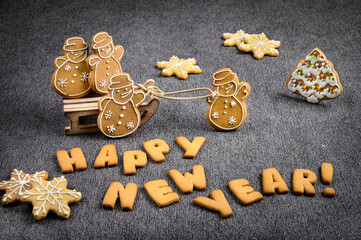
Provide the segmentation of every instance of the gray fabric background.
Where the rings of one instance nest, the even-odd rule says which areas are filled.
[[[0,107],[0,179],[7,180],[14,167],[30,173],[41,170],[47,170],[51,178],[62,175],[55,156],[57,150],[81,147],[87,159],[88,170],[65,175],[70,187],[81,191],[84,198],[77,204],[71,205],[72,214],[69,220],[62,220],[51,214],[43,221],[35,221],[31,213],[32,206],[20,203],[9,207],[0,207],[0,238],[9,239],[19,238],[70,239],[84,238],[131,239],[210,239],[317,238],[350,239],[360,237],[361,214],[360,203],[360,142],[361,138],[360,109],[360,24],[361,1],[171,1],[8,1],[0,0],[0,53],[1,102]],[[230,67],[238,74],[240,81],[247,81],[253,89],[247,101],[248,116],[243,126],[235,132],[217,132],[207,124],[205,114],[208,106],[204,100],[182,101],[162,100],[156,115],[129,138],[112,140],[100,134],[65,136],[63,128],[69,123],[62,111],[62,99],[51,88],[50,79],[53,72],[52,62],[55,57],[62,55],[61,48],[65,39],[72,36],[82,36],[89,44],[93,34],[106,30],[113,38],[115,43],[124,46],[125,54],[121,64],[138,84],[152,77],[163,91],[173,91],[198,87],[211,87],[211,74],[222,67]],[[345,92],[339,99],[318,104],[309,104],[287,90],[285,82],[297,61],[316,46],[323,50],[339,74]],[[245,177],[257,191],[261,191],[261,171],[270,167],[277,168],[291,190],[292,171],[297,168],[310,169],[318,175],[315,197],[297,196],[292,194],[267,196],[262,201],[247,207],[242,206],[227,187],[228,181]],[[222,32],[235,32],[238,28],[250,33],[266,33],[269,38],[281,41],[280,56],[255,60],[251,54],[240,52],[236,47],[223,47]],[[127,150],[142,149],[142,142],[161,137],[171,146],[165,162],[157,164],[151,161],[134,176],[124,176],[122,166],[122,153]],[[140,187],[133,212],[122,212],[118,203],[112,212],[101,207],[102,198],[112,181],[135,182]],[[167,174],[168,170],[190,171],[194,164],[204,164],[207,180],[207,189],[186,195],[181,194]],[[183,58],[195,57],[204,73],[191,75],[185,82],[175,77],[162,77],[160,70],[155,67],[157,61],[168,60],[173,54]],[[178,203],[159,210],[142,187],[145,182],[165,178],[182,200]],[[217,214],[193,205],[192,200],[198,196],[207,196],[214,189],[222,189],[234,212],[233,216],[223,220]],[[120,161],[118,167],[99,169],[91,168],[101,147],[106,144],[116,144]],[[199,135],[208,138],[195,159],[182,159],[183,151],[173,140],[182,135],[191,138]],[[322,196],[323,187],[319,170],[322,162],[331,162],[335,168],[331,186],[336,190],[337,197],[329,199]]]

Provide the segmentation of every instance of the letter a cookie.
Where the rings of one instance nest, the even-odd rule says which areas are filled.
[[[233,130],[238,128],[242,125],[246,118],[247,114],[247,110],[245,102],[249,94],[251,89],[249,84],[245,82],[238,82],[238,78],[236,74],[232,72],[231,68],[226,68],[218,70],[214,73],[212,85],[213,85],[219,94],[217,99],[211,96],[207,98],[207,101],[210,106],[207,111],[207,119],[209,124],[214,128],[218,130],[224,131],[228,131]]]
[[[87,58],[87,63],[90,68],[89,83],[92,89],[96,92],[100,94],[104,94],[108,93],[108,86],[112,77],[123,72],[120,63],[124,51],[122,46],[118,45],[114,46],[114,44],[111,36],[110,36],[105,32],[99,32],[93,36],[92,41],[92,45],[91,47],[95,54],[90,55],[88,59]]]
[[[89,68],[86,63],[86,59],[88,55],[88,46],[81,37],[72,37],[65,40],[62,50],[63,50],[64,56],[57,57],[54,61],[53,64],[56,71],[54,73],[51,80],[52,86],[55,91],[56,92],[63,97],[68,98],[80,98],[88,94],[91,90],[88,81],[89,72]]]
[[[110,79],[110,83],[108,87],[110,96],[105,97],[99,100],[99,105],[100,113],[98,117],[98,127],[103,134],[112,138],[118,138],[127,136],[135,132],[139,126],[141,118],[138,106],[145,101],[145,94],[140,90],[134,91],[134,83],[126,72],[119,75],[115,76]]]

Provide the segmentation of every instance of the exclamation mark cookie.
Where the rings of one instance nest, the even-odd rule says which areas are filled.
[[[321,166],[321,177],[324,184],[328,185],[332,182],[333,174],[333,168],[332,164],[328,163],[322,163]],[[334,197],[335,195],[335,190],[332,188],[328,187],[324,189],[323,194],[326,197]]]

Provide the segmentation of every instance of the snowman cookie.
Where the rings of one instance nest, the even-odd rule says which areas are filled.
[[[108,85],[109,96],[103,98],[99,100],[99,105],[100,113],[98,117],[98,126],[101,132],[105,135],[112,138],[118,138],[127,136],[135,132],[139,126],[141,118],[138,108],[145,100],[145,95],[143,91],[140,90],[134,91],[134,83],[126,72],[121,74],[111,77],[109,87]]]
[[[207,119],[209,124],[214,128],[218,130],[224,131],[228,131],[233,130],[238,128],[242,125],[246,118],[247,114],[247,110],[245,102],[249,94],[251,89],[249,84],[245,82],[238,82],[238,78],[236,74],[232,72],[231,68],[226,68],[218,70],[214,73],[213,78],[212,84],[215,88],[216,92],[218,92],[218,96],[216,97],[211,96],[207,98],[207,101],[210,106],[207,111]]]
[[[105,32],[99,32],[93,36],[92,41],[92,45],[91,47],[95,54],[90,55],[88,59],[87,58],[87,63],[90,68],[89,83],[92,89],[96,92],[100,94],[104,94],[108,93],[108,86],[112,77],[123,72],[120,63],[124,51],[122,46],[118,45],[114,46],[114,44],[111,36],[110,36]]]
[[[91,90],[88,81],[89,72],[89,68],[86,63],[86,59],[88,55],[88,46],[81,37],[72,37],[65,40],[62,50],[63,50],[64,55],[56,58],[53,63],[55,70],[56,70],[52,76],[51,81],[53,89],[60,95],[65,98],[80,98],[88,94]]]

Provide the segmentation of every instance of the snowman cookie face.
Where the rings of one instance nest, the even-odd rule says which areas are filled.
[[[213,76],[213,80],[212,85],[215,87],[219,94],[217,98],[210,97],[206,100],[210,105],[207,111],[207,120],[210,125],[217,130],[226,131],[234,130],[238,128],[242,125],[246,118],[247,114],[247,110],[245,102],[250,92],[250,87],[248,83],[244,82],[239,83],[237,75],[230,70],[232,69],[226,68],[217,71]]]
[[[143,91],[139,90],[134,90],[134,82],[130,78],[129,74],[125,73],[118,74],[120,75],[112,77],[108,88],[110,95],[99,100],[99,105],[100,113],[98,117],[98,127],[103,134],[112,138],[119,138],[128,136],[136,131],[139,126],[141,118],[138,108],[145,99],[145,95]]]
[[[53,89],[61,96],[67,98],[80,98],[88,94],[91,90],[88,80],[90,70],[86,63],[85,59],[87,58],[88,49],[87,45],[82,38],[78,37],[72,37],[65,40],[63,47],[63,51],[64,55],[56,58],[53,63],[55,71],[52,77],[51,81]]]
[[[107,58],[111,56],[113,54],[114,50],[114,46],[112,42],[110,43],[104,47],[100,49],[98,49],[98,53],[101,58]]]

